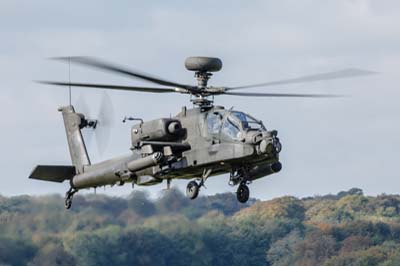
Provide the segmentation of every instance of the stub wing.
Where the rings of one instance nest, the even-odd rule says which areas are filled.
[[[29,177],[30,179],[34,179],[46,181],[58,182],[60,183],[66,180],[70,180],[72,177],[76,175],[76,171],[74,166],[69,166],[49,165],[38,165],[32,172],[30,176]]]

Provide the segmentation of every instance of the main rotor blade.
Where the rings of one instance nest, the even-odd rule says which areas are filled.
[[[136,71],[131,70],[124,67],[119,66],[94,58],[77,56],[79,57],[59,57],[54,59],[63,61],[70,62],[92,67],[103,70],[124,75],[126,76],[133,77],[154,83],[161,85],[167,86],[171,86],[181,88],[190,88],[193,86],[173,82],[160,78],[147,74]]]
[[[291,97],[310,98],[329,98],[342,97],[341,95],[323,94],[300,94],[280,93],[262,93],[242,92],[226,92],[221,95],[243,96],[256,97]]]
[[[44,81],[38,81],[39,83],[52,85],[63,86],[85,87],[104,89],[124,90],[129,91],[136,91],[154,93],[166,93],[179,92],[183,93],[185,91],[178,90],[180,89],[171,88],[167,88],[145,87],[131,86],[115,85],[99,84],[77,83],[62,82]]]
[[[370,75],[377,74],[377,72],[369,71],[360,69],[351,68],[332,72],[322,73],[313,75],[309,75],[295,78],[276,81],[262,83],[235,87],[226,88],[227,91],[232,90],[249,88],[260,87],[289,84],[302,83],[314,82],[319,81],[336,79]]]

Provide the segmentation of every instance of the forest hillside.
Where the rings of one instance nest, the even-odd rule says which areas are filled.
[[[238,203],[234,194],[228,193],[201,197],[191,202],[179,190],[171,189],[156,200],[151,200],[145,192],[136,191],[126,198],[98,195],[76,195],[72,209],[67,211],[63,206],[63,199],[60,195],[0,197],[0,265],[27,265],[31,266],[70,265],[92,266],[97,265],[186,265],[211,265],[332,266],[359,265],[400,266],[400,195],[365,196],[360,189],[354,188],[334,195],[316,196],[301,199],[289,196],[282,197],[267,201],[252,200],[247,204]]]

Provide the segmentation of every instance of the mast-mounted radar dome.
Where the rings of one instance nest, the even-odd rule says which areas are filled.
[[[219,58],[207,57],[203,57],[197,56],[195,57],[188,57],[185,61],[185,65],[186,69],[190,71],[203,72],[216,72],[222,69],[222,62]]]

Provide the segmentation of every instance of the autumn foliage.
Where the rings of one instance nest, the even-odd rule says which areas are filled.
[[[0,197],[0,265],[69,265],[175,265],[219,265],[328,266],[366,265],[389,266],[400,265],[400,195],[364,196],[360,189],[353,189],[333,195],[317,196],[300,199],[288,196],[266,201],[252,200],[246,205],[238,203],[234,194],[228,193],[205,197],[190,202],[179,190],[172,189],[154,201],[145,193],[137,190],[127,198],[98,195],[77,195],[72,210],[66,211],[63,207],[63,199],[57,195],[37,197],[28,196]]]

